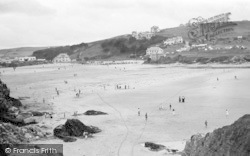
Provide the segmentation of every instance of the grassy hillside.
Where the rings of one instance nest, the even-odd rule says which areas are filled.
[[[119,57],[124,58],[128,57],[130,54],[134,54],[141,55],[145,54],[147,48],[154,45],[162,45],[162,41],[169,38],[176,36],[181,36],[187,41],[191,41],[188,37],[188,27],[183,26],[179,27],[163,29],[160,32],[156,33],[156,36],[149,40],[137,40],[129,35],[123,35],[115,37],[108,39],[98,41],[85,44],[73,45],[76,48],[72,48],[72,46],[67,46],[35,51],[33,55],[39,58],[53,59],[57,54],[64,52],[68,53],[72,58],[79,59],[103,59],[114,58],[119,59]],[[224,35],[219,38],[217,43],[215,43],[218,47],[228,45],[236,45],[240,44],[246,46],[250,50],[250,21],[242,21],[236,22],[238,25],[234,28],[234,32]],[[226,41],[230,38],[236,37],[238,36],[245,36],[244,41],[240,42],[236,41]]]
[[[39,50],[34,52],[33,55],[34,56],[36,56],[36,58],[44,58],[48,60],[54,60],[52,59],[58,55],[58,54],[63,53],[67,53],[69,55],[75,55],[76,58],[78,58],[78,56],[80,52],[80,51],[85,50],[88,46],[89,45],[85,43],[81,43],[81,44],[69,46],[63,46],[51,48]]]
[[[2,58],[7,57],[11,58],[23,56],[29,56],[33,54],[33,52],[39,50],[49,48],[47,47],[21,47],[21,48],[5,49],[0,50],[0,57]]]

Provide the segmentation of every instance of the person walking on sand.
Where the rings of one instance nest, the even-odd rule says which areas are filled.
[[[235,76],[235,79],[237,79],[237,76]]]
[[[146,122],[148,117],[147,113],[146,112],[145,117]]]
[[[219,81],[219,78],[217,76],[217,81]]]
[[[226,117],[230,116],[229,115],[229,113],[227,109],[226,110]]]
[[[205,122],[205,127],[207,128],[208,123],[206,119]]]
[[[173,116],[175,116],[175,109],[173,109],[172,112]]]
[[[140,116],[140,108],[138,108],[138,116]]]
[[[185,103],[185,98],[186,97],[182,96],[182,102]]]
[[[170,103],[169,107],[171,111],[171,109],[172,107]]]
[[[183,102],[182,101],[181,97],[179,95],[179,103]]]

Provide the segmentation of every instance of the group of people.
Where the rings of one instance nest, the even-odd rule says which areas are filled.
[[[179,103],[185,103],[185,97],[183,96],[179,96]]]
[[[116,89],[122,89],[122,85],[116,85]],[[129,85],[124,85],[124,89],[129,89],[130,88]]]
[[[80,88],[77,94],[76,92],[76,97],[79,98],[81,93],[81,92]]]

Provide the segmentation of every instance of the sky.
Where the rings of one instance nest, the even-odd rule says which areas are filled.
[[[0,49],[20,47],[41,46],[54,46],[78,44],[83,42],[87,43],[125,34],[129,34],[133,31],[149,31],[151,26],[157,25],[161,29],[174,27],[178,26],[189,21],[189,19],[199,17],[207,18],[224,13],[231,12],[230,19],[234,21],[249,20],[250,10],[250,0],[161,0],[0,0]]]

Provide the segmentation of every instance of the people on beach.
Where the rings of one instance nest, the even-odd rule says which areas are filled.
[[[183,96],[181,96],[183,97],[179,96],[179,103],[185,103],[185,97]]]
[[[217,81],[219,81],[219,78],[217,76]]]
[[[171,111],[171,109],[172,107],[170,103],[169,107]]]
[[[185,103],[185,98],[186,97],[182,96],[182,102]]]
[[[159,110],[163,110],[163,106],[161,104],[159,107]]]
[[[230,116],[229,115],[229,113],[227,109],[226,110],[226,117]]]
[[[237,79],[237,76],[235,76],[235,79]]]
[[[45,103],[45,98],[43,98],[43,103]]]
[[[76,97],[79,98],[79,93],[76,93]]]
[[[175,109],[173,109],[172,112],[173,116],[175,116]]]
[[[145,115],[145,119],[147,122],[148,117],[147,112]]]
[[[140,116],[140,108],[138,108],[138,116]]]
[[[73,116],[77,116],[78,111],[75,111],[73,115]]]
[[[85,139],[88,138],[88,132],[84,131],[83,134],[83,135]]]
[[[206,119],[205,122],[205,127],[207,128],[208,123]]]

